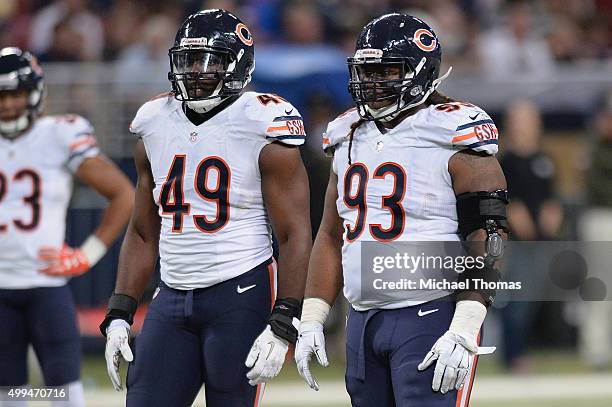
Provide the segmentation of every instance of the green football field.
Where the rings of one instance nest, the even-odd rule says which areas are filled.
[[[533,373],[521,376],[509,375],[504,372],[494,358],[483,358],[479,361],[477,377],[470,406],[475,407],[508,407],[512,406],[531,407],[612,407],[612,371],[604,372],[593,372],[581,363],[576,355],[567,353],[543,353],[534,355],[534,366]],[[314,372],[321,385],[321,390],[317,392],[312,391],[301,381],[293,365],[287,364],[280,376],[267,387],[262,406],[283,407],[303,406],[332,407],[349,406],[349,400],[344,389],[342,364],[332,362],[332,366],[326,369],[315,367]],[[107,407],[122,406],[124,393],[116,393],[111,387],[107,377],[104,360],[100,357],[86,357],[83,364],[83,380],[86,390],[86,396],[89,407]],[[201,393],[194,405],[205,406]]]

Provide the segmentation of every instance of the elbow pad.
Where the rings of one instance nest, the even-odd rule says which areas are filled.
[[[509,226],[507,221],[506,208],[508,201],[508,192],[504,190],[497,190],[492,192],[484,191],[464,193],[457,196],[457,211],[460,234],[464,240],[473,232],[479,229],[484,229],[487,234],[485,245],[485,266],[481,269],[474,267],[460,274],[459,281],[472,280],[471,289],[462,291],[475,291],[482,295],[489,306],[494,302],[496,291],[487,287],[487,283],[495,283],[501,281],[501,274],[495,267],[495,261],[502,257],[504,248],[502,239],[498,232],[500,229],[507,233],[509,232]],[[475,289],[474,279],[482,282]]]
[[[460,235],[465,239],[475,230],[487,228],[493,226],[495,230],[500,229],[508,233],[509,229],[507,220],[506,207],[508,203],[508,194],[507,190],[497,190],[492,192],[484,191],[463,193],[456,197],[457,202],[456,205]]]

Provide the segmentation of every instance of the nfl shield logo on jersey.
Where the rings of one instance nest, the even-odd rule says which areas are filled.
[[[197,142],[198,138],[198,135],[196,131],[190,133],[189,140],[192,144],[193,143]]]

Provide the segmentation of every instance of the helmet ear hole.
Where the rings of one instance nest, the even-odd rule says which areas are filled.
[[[247,67],[246,72],[246,76],[243,85],[245,87],[249,84],[252,78],[252,72],[253,72],[255,68],[255,64],[254,59]]]
[[[429,75],[428,75],[431,79],[432,83],[438,76],[439,68],[439,64],[438,66],[431,66],[429,70]]]

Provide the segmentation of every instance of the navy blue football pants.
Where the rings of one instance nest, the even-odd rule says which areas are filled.
[[[76,322],[76,312],[71,292],[68,286],[45,287],[26,289],[0,289],[0,386],[16,386],[25,385],[28,379],[27,362],[27,348],[31,344],[38,358],[46,386],[58,386],[79,380],[81,351],[79,334]]]
[[[445,333],[449,326],[455,310],[455,302],[449,297],[416,306],[390,310],[374,310],[359,312],[350,307],[347,325],[347,342],[346,347],[347,357],[346,386],[353,407],[370,407],[374,406],[395,407],[441,407],[468,406],[475,366],[466,379],[464,390],[448,392],[444,395],[431,389],[435,363],[426,370],[421,372],[416,369],[437,339]]]
[[[244,364],[248,353],[254,341],[265,327],[273,304],[275,274],[270,260],[240,276],[207,288],[192,290],[178,290],[170,288],[162,283],[159,291],[151,303],[141,332],[135,339],[134,361],[129,365],[127,381],[127,407],[179,407],[191,405],[201,387],[205,387],[206,403],[207,407],[256,407],[263,394],[263,385],[255,387],[249,385],[246,376],[249,369]]]

